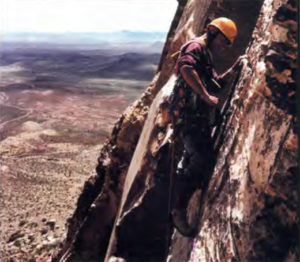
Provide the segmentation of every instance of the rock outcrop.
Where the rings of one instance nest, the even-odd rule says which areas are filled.
[[[295,114],[297,31],[297,9],[295,0],[235,1],[181,0],[171,26],[157,73],[146,92],[124,113],[116,124],[109,139],[101,150],[96,174],[86,182],[75,211],[69,222],[67,238],[54,256],[53,261],[210,261],[296,261],[297,232],[297,189],[296,176],[298,168],[297,161],[298,138],[296,133]],[[171,227],[168,214],[170,187],[169,175],[171,166],[175,166],[180,154],[180,143],[174,147],[174,164],[171,158],[169,145],[163,146],[169,127],[162,120],[167,99],[174,85],[175,77],[171,75],[175,63],[170,57],[185,41],[201,33],[205,24],[211,19],[223,15],[238,21],[240,34],[229,57],[217,58],[219,71],[229,66],[240,54],[246,53],[250,59],[229,82],[221,100],[223,104],[230,91],[234,90],[222,122],[216,130],[217,159],[212,174],[206,174],[210,179],[207,188],[196,191],[189,204],[189,219],[198,225],[198,235],[192,239],[184,237]]]

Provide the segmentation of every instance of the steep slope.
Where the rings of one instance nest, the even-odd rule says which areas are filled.
[[[161,59],[158,71],[148,89],[122,116],[112,132],[111,137],[101,151],[96,176],[92,176],[86,183],[69,226],[67,238],[52,261],[145,261],[168,261],[275,261],[294,261],[297,238],[296,215],[296,202],[297,140],[295,122],[296,34],[296,2],[291,0],[239,1],[222,1],[193,0],[180,2],[171,26]],[[244,53],[246,46],[249,60],[229,82],[225,89],[224,97],[229,94],[231,87],[235,90],[222,122],[217,130],[215,147],[219,149],[213,174],[206,174],[210,179],[208,188],[196,192],[190,202],[189,211],[190,219],[199,225],[199,234],[194,238],[184,238],[171,228],[168,215],[169,203],[169,177],[171,162],[169,146],[162,146],[169,127],[161,121],[167,98],[173,88],[174,80],[171,76],[174,62],[169,56],[187,40],[200,34],[208,19],[221,15],[228,16],[238,21],[241,32],[241,36],[233,47],[233,54],[217,59],[220,71],[231,64],[238,55]],[[175,163],[180,155],[180,141],[175,146]]]
[[[253,35],[253,41],[246,51],[250,59],[248,66],[243,69],[226,118],[223,143],[219,152],[214,172],[201,207],[201,217],[199,221],[199,232],[197,237],[190,241],[177,234],[173,237],[170,261],[296,261],[295,253],[298,241],[298,233],[296,220],[297,206],[297,139],[295,122],[295,110],[296,42],[295,1],[265,1]],[[198,202],[191,204],[190,209],[197,207]],[[190,248],[182,250],[182,246]]]

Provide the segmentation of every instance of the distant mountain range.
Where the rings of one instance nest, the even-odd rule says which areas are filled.
[[[103,32],[85,33],[87,32],[79,33],[39,33],[35,32],[17,33],[6,33],[2,34],[2,42],[1,49],[2,51],[9,50],[34,48],[61,49],[70,49],[93,50],[97,49],[106,50],[121,50],[125,52],[133,52],[160,53],[162,50],[167,32],[148,32],[126,31],[119,31],[117,32]]]
[[[164,41],[166,37],[167,32],[152,32],[130,31],[118,31],[116,32],[81,32],[77,33],[72,32],[60,33],[33,32],[7,33],[3,33],[3,41],[8,42],[26,42],[39,43],[44,42],[48,43],[69,44],[93,44],[107,42],[147,42]]]
[[[57,89],[64,90],[69,87],[76,88],[83,90],[101,90],[104,92],[120,91],[122,86],[128,91],[132,91],[132,84],[128,84],[125,80],[129,80],[137,82],[136,86],[145,86],[137,81],[149,82],[154,74],[160,57],[160,53],[141,52],[142,53],[121,51],[119,52],[108,50],[86,50],[66,49],[68,50],[37,48],[23,48],[0,51],[0,72],[5,81],[1,83],[0,91],[26,90],[33,86],[44,89]],[[121,79],[123,81],[116,82],[110,80]]]

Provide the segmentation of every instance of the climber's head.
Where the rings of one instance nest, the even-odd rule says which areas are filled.
[[[229,46],[232,45],[237,34],[237,28],[235,24],[232,20],[229,19],[224,17],[220,17],[218,18],[213,20],[207,27],[207,34],[208,44],[211,49],[217,51],[221,51],[227,47],[225,46]]]

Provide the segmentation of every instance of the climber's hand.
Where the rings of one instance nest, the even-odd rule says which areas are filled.
[[[232,67],[233,70],[235,71],[245,66],[248,62],[248,55],[246,54],[239,56]]]
[[[212,106],[216,106],[218,104],[219,100],[217,97],[210,95],[206,97],[205,102],[210,105]]]
[[[247,54],[245,54],[243,55],[238,58],[239,62],[239,64],[241,64],[243,66],[248,63],[248,59],[249,59]]]

